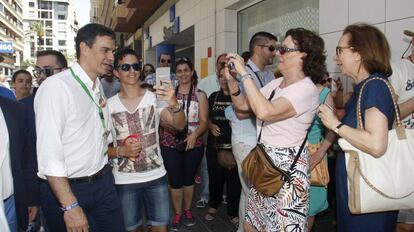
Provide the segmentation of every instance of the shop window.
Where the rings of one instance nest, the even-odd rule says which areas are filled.
[[[282,40],[286,31],[292,28],[302,27],[318,33],[319,27],[319,0],[266,0],[238,12],[238,52],[241,53],[249,50],[249,42],[254,33],[261,31],[266,31],[272,33],[277,37],[279,42]]]
[[[29,2],[29,7],[31,8],[35,7],[35,3],[33,2]]]

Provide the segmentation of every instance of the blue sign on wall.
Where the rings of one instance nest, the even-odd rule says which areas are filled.
[[[13,47],[13,43],[11,42],[0,41],[0,53],[12,53],[14,52]]]
[[[173,33],[175,34],[180,32],[180,18],[179,16],[175,18],[173,24]]]

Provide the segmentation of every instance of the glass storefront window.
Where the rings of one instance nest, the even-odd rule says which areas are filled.
[[[319,0],[265,0],[238,12],[238,52],[241,53],[249,50],[249,42],[254,33],[261,31],[266,31],[272,33],[277,37],[279,42],[283,39],[284,35],[288,29],[292,28],[301,27],[311,30],[318,33],[319,25]]]

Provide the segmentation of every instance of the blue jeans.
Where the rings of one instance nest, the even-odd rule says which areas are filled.
[[[112,172],[110,171],[98,179],[88,183],[84,183],[70,184],[71,189],[83,210],[88,220],[90,231],[109,232],[124,232],[124,226],[121,205],[114,186],[114,178]],[[51,190],[47,181],[41,181],[40,188],[40,200],[46,223],[49,230],[53,232],[56,231],[62,232],[66,231],[66,228],[61,207]]]
[[[15,200],[14,195],[12,195],[4,201],[4,209],[6,218],[11,232],[17,232],[18,225],[17,220],[17,218],[15,206]]]
[[[115,185],[122,205],[125,225],[125,230],[131,231],[142,225],[142,207],[144,206],[148,223],[153,226],[168,226],[170,219],[170,206],[168,188],[167,175],[152,181],[142,183]]]

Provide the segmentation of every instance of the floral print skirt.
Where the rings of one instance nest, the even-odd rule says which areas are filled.
[[[296,164],[291,173],[292,179],[291,183],[286,182],[277,194],[272,197],[267,197],[260,193],[252,186],[250,188],[248,203],[246,210],[246,221],[258,231],[272,231],[303,232],[307,231],[307,218],[309,206],[309,154],[308,149],[304,148]],[[264,144],[265,149],[267,153],[272,159],[275,165],[284,170],[288,170],[293,162],[296,155],[299,150],[300,146],[284,148],[279,148]]]

